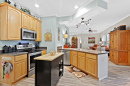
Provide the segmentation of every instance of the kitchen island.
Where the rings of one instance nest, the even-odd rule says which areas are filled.
[[[47,54],[33,59],[35,59],[35,86],[55,86],[61,76],[63,76],[63,57],[64,53],[57,53],[53,56],[50,56],[50,54]]]
[[[92,76],[98,79],[99,80],[101,80],[107,77],[108,77],[108,53],[110,53],[105,51],[91,50],[82,49],[72,48],[66,48],[62,49],[58,49],[61,50],[70,50],[70,64],[75,67]]]

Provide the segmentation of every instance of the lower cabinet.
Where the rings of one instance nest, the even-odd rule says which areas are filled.
[[[76,67],[85,72],[94,76],[94,77],[98,77],[98,62],[97,55],[84,53],[82,52],[71,51],[70,53],[71,57],[70,55],[71,65]]]
[[[115,63],[118,64],[118,52],[115,50],[110,50],[110,60]]]
[[[74,67],[78,67],[77,63],[78,65],[78,61],[77,52],[75,51],[70,52],[73,53],[69,55],[71,55],[71,65],[76,66]]]
[[[97,76],[97,60],[88,58],[86,58],[86,72],[94,76]]]
[[[85,64],[86,66],[85,61],[85,53],[78,52],[78,68],[85,71]]]
[[[8,55],[4,54],[6,55],[0,55],[0,64],[2,62],[2,58],[7,57],[11,59],[10,62],[13,66],[13,70],[11,71],[10,71],[9,75],[9,79],[6,78],[6,76],[5,74],[3,79],[3,68],[4,67],[0,66],[0,82],[7,84],[10,84],[12,86],[14,83],[23,78],[27,75],[27,54],[17,55],[15,56],[11,55],[13,56],[6,54]]]
[[[128,64],[128,60],[129,56],[128,55],[128,51],[119,51],[118,54],[118,60],[119,64],[123,65]]]
[[[120,51],[114,50],[110,50],[110,61],[111,61],[116,64],[119,65],[130,65],[129,59],[130,55],[129,57],[129,52],[127,51]]]
[[[15,71],[14,72],[15,76],[14,80],[16,81],[27,75],[27,59],[23,59],[25,60],[18,61],[14,63],[15,70],[14,68]]]

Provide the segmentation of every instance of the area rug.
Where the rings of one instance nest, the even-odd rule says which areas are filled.
[[[78,78],[81,78],[86,76],[86,74],[76,68],[72,66],[65,66],[64,68],[74,75]]]

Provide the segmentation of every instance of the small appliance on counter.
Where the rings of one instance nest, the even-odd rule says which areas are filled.
[[[5,45],[3,48],[3,53],[8,53],[8,46]]]
[[[35,49],[39,49],[39,42],[38,42],[36,43],[35,44]]]
[[[3,53],[7,53],[16,52],[16,48],[11,45],[9,46],[5,45],[3,48]]]

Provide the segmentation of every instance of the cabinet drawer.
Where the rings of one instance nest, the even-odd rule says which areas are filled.
[[[92,59],[96,59],[97,56],[92,54],[86,54],[86,57]]]
[[[76,51],[72,51],[72,55],[77,55],[77,52]]]
[[[85,57],[85,53],[79,52],[78,51],[78,56],[81,56]]]
[[[25,59],[27,59],[27,54],[23,54],[25,55],[21,55],[15,56],[14,60],[15,58],[15,61],[19,61]]]

